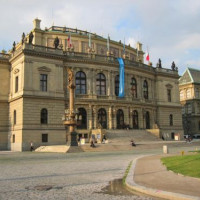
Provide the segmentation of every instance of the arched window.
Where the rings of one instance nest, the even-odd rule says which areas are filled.
[[[87,113],[85,109],[83,108],[78,108],[78,123],[77,128],[80,129],[87,129]]]
[[[16,119],[17,116],[16,115],[16,110],[14,110],[13,117],[13,122],[15,126],[16,124],[17,117]]]
[[[168,102],[171,102],[171,89],[167,89],[167,94]]]
[[[148,84],[146,80],[144,80],[143,87],[143,95],[145,99],[148,99]]]
[[[146,113],[146,129],[150,129],[150,115],[148,111]]]
[[[47,109],[43,108],[41,111],[41,124],[47,124],[48,122],[48,113]]]
[[[76,73],[76,94],[86,94],[86,76],[84,72],[80,71]]]
[[[102,108],[100,110],[99,108],[98,115],[98,122],[101,126],[102,128],[106,129],[107,127],[107,117],[106,110]]]
[[[132,78],[131,81],[131,93],[133,98],[137,98],[137,83],[135,78]]]
[[[115,95],[118,96],[119,94],[119,75],[116,75],[115,78]]]
[[[97,95],[106,95],[106,79],[104,74],[100,73],[98,75],[97,73],[96,85]]]
[[[117,127],[118,129],[122,129],[124,126],[124,115],[123,110],[119,109],[117,112]]]
[[[133,129],[138,129],[138,113],[135,109],[133,112]]]
[[[169,116],[169,120],[170,126],[173,126],[173,115],[171,113]]]

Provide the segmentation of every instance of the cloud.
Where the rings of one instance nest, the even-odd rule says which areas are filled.
[[[33,27],[32,23],[33,19],[37,17],[43,20],[41,24],[42,28],[49,27],[53,24],[60,26],[65,26],[94,32],[105,37],[109,34],[112,40],[120,41],[126,38],[126,44],[130,43],[133,48],[138,40],[143,43],[143,48],[145,52],[148,45],[149,48],[151,61],[156,65],[158,58],[162,58],[163,67],[170,67],[173,60],[178,64],[180,74],[184,71],[187,64],[190,63],[190,67],[199,68],[198,56],[194,56],[194,51],[199,52],[200,40],[200,28],[199,24],[200,14],[200,1],[192,0],[191,1],[185,0],[150,0],[123,0],[101,0],[101,2],[92,0],[61,0],[55,3],[55,0],[36,0],[32,1],[20,0],[16,1],[6,0],[0,0],[1,6],[0,18],[4,20],[0,21],[1,30],[0,35],[0,48],[10,49],[14,40],[19,42],[22,32],[28,33]]]

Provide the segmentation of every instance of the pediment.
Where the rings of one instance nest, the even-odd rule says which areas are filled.
[[[45,66],[41,66],[43,67],[39,67],[38,70],[38,71],[47,72],[51,72],[51,69]]]

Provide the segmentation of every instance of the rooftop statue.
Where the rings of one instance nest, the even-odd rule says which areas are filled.
[[[14,40],[13,45],[12,51],[14,52],[16,48],[16,44]]]
[[[34,36],[32,32],[30,32],[29,37],[29,44],[33,44],[32,43]]]
[[[172,71],[175,71],[176,70],[176,66],[173,60],[171,67]]]
[[[57,49],[59,45],[59,40],[57,36],[54,41],[55,50],[56,49]]]
[[[21,41],[22,45],[25,41],[25,33],[23,32]]]
[[[157,64],[157,68],[162,68],[162,65],[160,57]]]

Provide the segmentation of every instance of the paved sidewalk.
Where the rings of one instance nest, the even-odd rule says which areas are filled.
[[[161,198],[172,199],[200,199],[200,179],[185,176],[176,174],[170,171],[167,171],[165,166],[161,164],[160,158],[165,155],[155,155],[153,156],[143,157],[133,161],[133,163],[126,180],[126,183],[129,188],[151,195],[156,196]]]

